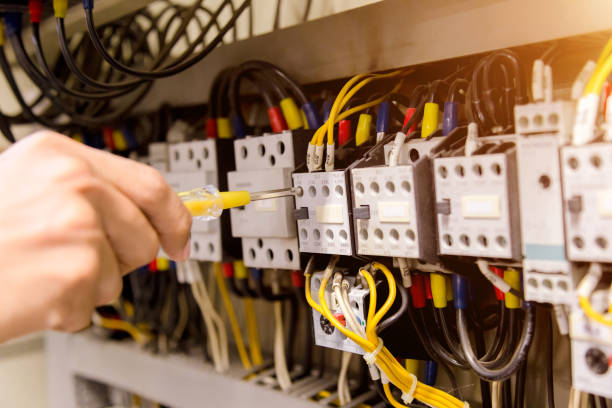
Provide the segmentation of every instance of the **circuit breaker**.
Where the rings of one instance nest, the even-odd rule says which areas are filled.
[[[351,170],[353,198],[353,215],[357,254],[364,255],[413,258],[433,262],[436,257],[435,231],[433,206],[434,202],[429,159],[423,158],[413,164],[391,167],[360,168]]]
[[[526,300],[557,304],[570,304],[573,297],[574,284],[570,264],[566,258],[561,172],[559,157],[560,147],[568,141],[574,117],[574,106],[572,102],[560,101],[551,103],[545,102],[515,106],[515,127],[520,134],[517,140],[518,178],[521,218],[524,289]]]
[[[343,171],[331,171],[329,172],[297,173],[293,175],[294,187],[302,187],[302,194],[295,199],[296,216],[299,236],[299,252],[344,255],[353,255],[352,228],[352,222],[350,216],[350,197],[348,189],[347,173]]]
[[[602,143],[597,143],[581,146],[568,146],[561,149],[561,163],[563,183],[563,196],[566,232],[567,256],[571,261],[602,262],[612,262],[612,252],[610,248],[612,241],[612,177],[612,144]]]
[[[232,235],[241,239],[245,265],[249,267],[287,269],[300,269],[300,263],[296,224],[294,213],[294,199],[290,197],[273,199],[254,202],[244,207],[230,210]],[[288,131],[282,133],[239,139],[234,142],[234,151],[236,159],[236,171],[228,173],[228,182],[230,190],[264,191],[292,187],[292,172],[305,157],[305,149],[311,136],[311,132],[297,131]]]
[[[203,140],[171,144],[168,149],[169,157],[169,171],[163,174],[170,186],[176,191],[185,191],[206,185],[212,185],[222,190],[226,189],[227,183],[222,175],[228,169],[233,167],[230,141],[216,140]],[[192,227],[191,242],[191,258],[201,261],[221,262],[226,255],[239,256],[239,249],[224,230],[229,230],[229,218],[223,215],[219,219],[204,221],[194,220]],[[221,162],[220,157],[224,157]]]
[[[511,150],[507,152],[468,156],[436,158],[433,162],[439,247],[440,254],[449,255],[509,259],[520,259],[520,229],[516,161],[515,153]]]

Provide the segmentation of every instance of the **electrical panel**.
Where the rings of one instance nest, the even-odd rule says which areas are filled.
[[[520,134],[517,140],[517,150],[520,206],[523,260],[524,291],[526,300],[557,304],[568,304],[572,303],[574,283],[570,264],[566,258],[561,172],[559,153],[561,145],[568,140],[574,117],[574,105],[570,102],[561,101],[552,103],[545,102],[515,106],[515,127]]]
[[[353,198],[353,215],[357,254],[412,258],[433,262],[436,258],[435,228],[432,209],[434,205],[433,194],[430,179],[430,160],[422,159],[411,165],[404,165],[392,167],[383,167],[361,168],[351,170]]]
[[[612,253],[609,248],[612,241],[612,180],[610,176],[612,172],[612,144],[600,143],[581,146],[566,146],[561,149],[561,163],[563,183],[563,198],[565,218],[567,253],[569,259],[573,261],[600,262],[612,262]]]
[[[268,200],[256,201],[244,207],[230,210],[232,235],[241,239],[245,265],[249,267],[284,269],[300,269],[300,263],[293,197],[285,197]],[[236,171],[228,173],[228,182],[230,190],[264,191],[291,187],[292,183],[291,175],[297,164],[304,160],[305,154],[304,146],[309,142],[310,132],[301,131],[287,132],[239,139],[234,142],[234,151],[236,159]]]
[[[302,194],[295,197],[296,216],[299,238],[299,252],[344,255],[350,255],[354,254],[352,238],[353,234],[350,213],[350,208],[347,174],[343,171],[332,171],[328,172],[298,173],[293,174],[293,187],[302,187]]]
[[[402,145],[399,151],[398,158],[398,164],[402,164],[407,165],[416,162],[421,158],[429,156],[432,149],[444,138],[436,137],[423,139],[420,138],[416,139],[412,139]],[[386,144],[384,147],[385,164],[389,165],[389,156],[393,147],[394,143],[392,142]]]
[[[457,157],[437,158],[433,160],[439,249],[441,255],[450,255],[510,259],[520,259],[520,229],[517,180],[516,157],[514,152]]]

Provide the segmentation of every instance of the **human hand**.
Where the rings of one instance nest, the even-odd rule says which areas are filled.
[[[15,144],[0,156],[0,258],[2,265],[0,276],[0,341],[45,329],[76,331],[88,325],[94,308],[115,300],[121,292],[123,275],[155,258],[160,244],[168,255],[177,261],[189,258],[191,215],[157,170],[151,167],[82,145],[64,136],[48,131],[41,131]]]

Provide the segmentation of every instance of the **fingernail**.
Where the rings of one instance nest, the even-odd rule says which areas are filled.
[[[183,257],[182,255],[183,260],[185,260],[189,259],[191,250],[191,237],[187,242],[185,247],[183,250]]]

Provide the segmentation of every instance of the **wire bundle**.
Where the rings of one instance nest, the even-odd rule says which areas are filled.
[[[325,295],[327,284],[333,274],[337,257],[333,257],[322,278],[318,295],[319,305],[310,296],[310,280],[313,264],[311,259],[305,272],[306,280],[305,293],[310,306],[326,318],[343,334],[351,339],[367,352],[370,360],[380,371],[380,376],[386,396],[394,407],[405,407],[392,396],[389,381],[403,392],[403,400],[407,403],[412,403],[413,397],[431,406],[440,408],[465,407],[469,405],[454,397],[437,389],[418,382],[415,376],[406,371],[384,346],[376,333],[376,326],[388,311],[395,300],[396,292],[396,284],[391,272],[383,265],[376,262],[372,263],[372,267],[383,272],[389,286],[389,295],[381,308],[376,311],[376,287],[372,275],[364,269],[360,269],[360,273],[367,283],[370,293],[370,300],[365,335],[346,328],[333,316],[326,302]]]
[[[28,57],[22,37],[22,13],[5,13],[0,46],[0,64],[8,83],[22,110],[21,114],[15,117],[2,117],[0,128],[10,141],[14,141],[9,125],[29,121],[62,131],[75,127],[98,128],[121,120],[146,94],[154,80],[181,72],[205,58],[223,39],[230,30],[235,29],[236,20],[251,3],[246,0],[236,9],[230,0],[225,0],[214,10],[209,9],[199,0],[187,7],[176,5],[167,0],[162,0],[162,7],[155,16],[147,8],[100,27],[95,26],[92,0],[83,2],[88,35],[75,36],[71,42],[67,37],[64,23],[67,7],[67,0],[57,0],[53,2],[58,38],[62,56],[53,68],[46,59],[40,36],[40,22],[43,9],[43,0],[30,0],[30,20],[32,27],[32,40],[36,61]],[[4,49],[4,33],[11,46],[21,67],[40,92],[40,96],[32,103],[26,102],[6,57]],[[225,24],[220,24],[219,15],[229,8],[232,15]],[[198,34],[192,39],[188,34],[188,27],[198,26]],[[51,106],[40,113],[33,112],[37,106],[42,106],[45,101]]]

